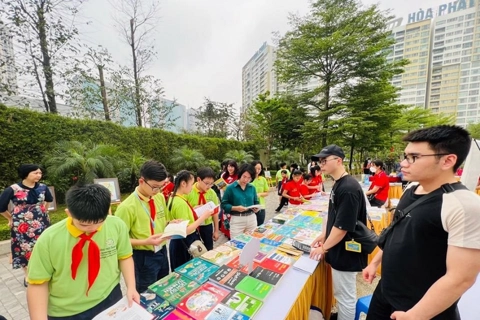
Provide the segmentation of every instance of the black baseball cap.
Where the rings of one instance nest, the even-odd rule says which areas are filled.
[[[334,144],[333,144],[323,148],[318,154],[312,156],[312,159],[318,159],[325,158],[332,155],[341,158],[342,160],[346,157],[342,148]]]

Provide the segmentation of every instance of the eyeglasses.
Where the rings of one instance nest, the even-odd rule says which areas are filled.
[[[319,161],[320,165],[322,165],[322,166],[326,164],[327,162],[327,161],[339,159],[337,156],[336,158],[324,159]]]
[[[204,180],[200,180],[208,187],[210,187],[214,185],[214,182],[210,183],[206,183]]]
[[[158,192],[162,190],[163,186],[163,185],[159,187],[152,187],[144,178],[143,180],[152,190],[152,192]]]
[[[415,162],[416,160],[422,157],[433,156],[439,156],[450,155],[446,153],[439,153],[437,154],[404,154],[404,160],[405,160],[410,164],[416,163]]]

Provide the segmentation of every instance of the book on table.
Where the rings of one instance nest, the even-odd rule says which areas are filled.
[[[260,239],[263,238],[267,235],[272,233],[273,231],[274,230],[262,227],[258,227],[251,232],[247,233],[253,237],[258,238]]]
[[[219,266],[223,265],[227,263],[236,257],[241,253],[240,249],[225,245],[222,245],[212,250],[208,251],[201,256],[201,258]]]
[[[168,301],[164,299],[159,296],[154,292],[148,289],[146,291],[140,294],[140,305],[148,312],[154,315],[154,320],[158,320],[163,319],[170,313],[175,309]]]
[[[176,308],[162,320],[197,320],[192,317],[186,314],[180,310]]]
[[[199,284],[195,281],[174,272],[172,272],[167,276],[159,280],[147,288],[154,292],[174,306],[175,306],[186,296],[194,290],[198,288]]]
[[[229,291],[221,287],[211,283],[207,282],[192,292],[180,302],[177,306],[178,309],[190,316],[196,319],[204,319],[214,308],[217,305],[228,295]]]
[[[249,320],[250,318],[248,316],[236,311],[231,308],[227,306],[222,304],[218,304],[218,305],[214,307],[206,317],[205,320]]]
[[[187,262],[181,266],[176,268],[175,272],[197,282],[197,283],[202,284],[206,282],[212,274],[214,274],[219,268],[219,266],[205,260],[197,257]]]
[[[233,259],[233,260],[226,264],[228,266],[235,269],[240,271],[243,273],[247,274],[249,273],[247,265],[242,265],[241,266],[239,257],[237,257]],[[254,261],[253,260],[252,265],[253,263],[252,270],[260,264]]]
[[[235,268],[231,267],[227,265],[222,265],[215,273],[210,276],[209,280],[216,284],[226,288],[230,290],[235,289],[236,285],[245,277],[248,275]]]
[[[257,279],[275,286],[278,284],[281,279],[283,275],[274,271],[258,266],[250,273],[250,276]]]
[[[258,265],[262,267],[273,271],[274,271],[278,273],[283,274],[290,268],[290,265],[268,258],[267,258]]]
[[[285,252],[278,250],[270,254],[269,259],[280,262],[287,265],[293,265],[301,255],[295,256],[289,254]]]
[[[274,286],[250,276],[245,276],[234,289],[262,301],[264,301],[268,295],[272,290]]]
[[[135,302],[133,302],[131,307],[128,306],[128,301],[126,297],[123,297],[122,299],[93,318],[93,320],[109,320],[113,319],[120,320],[130,320],[134,319],[139,320],[150,320],[154,318],[154,316],[142,307]]]
[[[233,239],[223,244],[225,245],[237,248],[238,249],[242,250],[246,244],[245,242],[240,241]]]
[[[263,302],[248,295],[238,291],[234,290],[229,293],[227,297],[225,297],[221,303],[227,306],[234,310],[239,312],[251,318],[255,317],[254,316],[262,306]]]
[[[239,235],[234,238],[235,240],[240,241],[246,243],[250,242],[250,241],[252,238],[252,236],[251,236],[243,233]]]

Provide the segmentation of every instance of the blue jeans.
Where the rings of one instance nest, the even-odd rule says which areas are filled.
[[[149,286],[158,280],[168,275],[170,270],[169,269],[166,246],[163,246],[163,248],[157,252],[146,250],[133,250],[133,256],[135,271],[136,288],[139,293],[146,291]]]

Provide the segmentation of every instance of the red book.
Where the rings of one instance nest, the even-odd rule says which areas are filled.
[[[202,320],[229,294],[229,290],[227,290],[216,285],[207,282],[193,292],[177,305],[177,308],[186,314],[198,320]]]
[[[163,319],[166,320],[195,320],[195,319],[185,314],[181,311],[178,309],[176,309],[174,310]]]
[[[227,264],[227,266],[238,270],[246,274],[250,274],[249,273],[247,269],[247,266],[243,266],[240,270],[240,265],[239,256],[238,256],[235,258]],[[256,267],[260,265],[259,263],[255,262],[253,262],[253,266],[251,271],[250,272],[254,270]]]
[[[283,274],[287,271],[290,266],[286,264],[280,262],[269,258],[264,259],[259,265],[264,268],[278,273]]]

